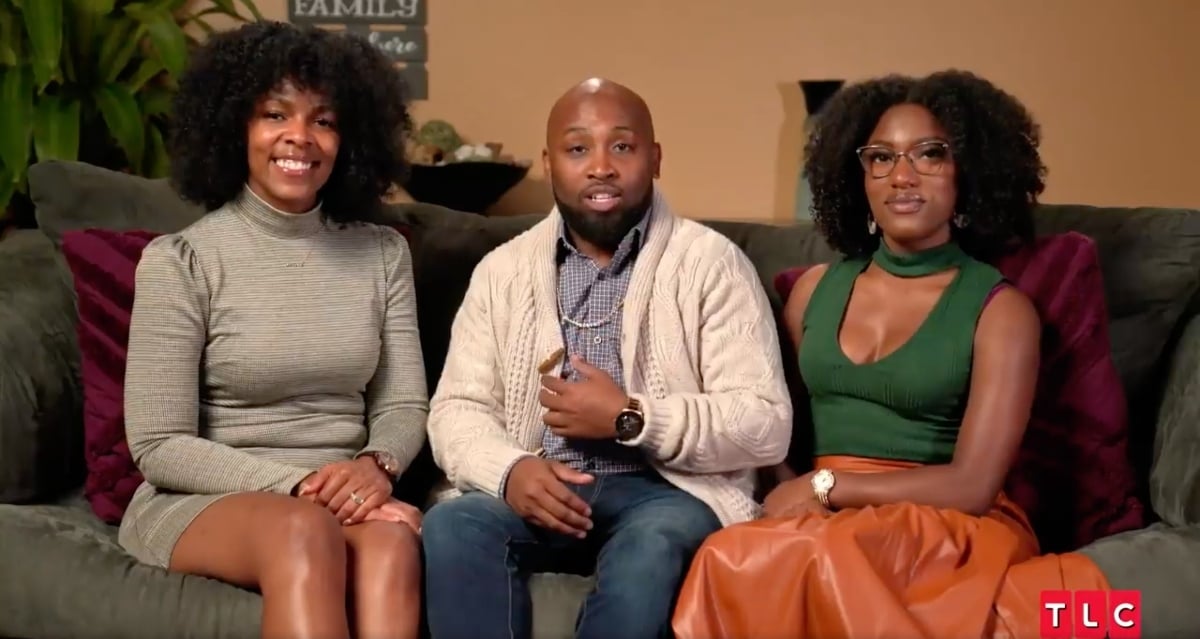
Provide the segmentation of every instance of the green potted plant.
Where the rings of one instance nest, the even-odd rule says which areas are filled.
[[[25,198],[28,166],[44,160],[78,160],[150,177],[165,176],[168,163],[164,143],[166,120],[177,76],[183,71],[190,47],[213,28],[205,19],[217,15],[240,22],[263,19],[252,0],[0,0],[0,215]]]

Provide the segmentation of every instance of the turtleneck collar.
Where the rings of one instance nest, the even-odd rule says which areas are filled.
[[[886,271],[900,277],[920,277],[959,267],[970,258],[954,240],[941,245],[913,253],[902,254],[891,251],[885,241],[881,239],[878,247],[872,257],[873,261]]]
[[[297,238],[310,236],[321,229],[324,224],[320,203],[309,211],[297,214],[284,212],[272,206],[252,191],[248,184],[231,204],[235,212],[255,227],[273,236],[284,238]]]

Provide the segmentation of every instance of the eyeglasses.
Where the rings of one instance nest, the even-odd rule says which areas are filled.
[[[870,145],[856,149],[856,153],[864,170],[873,178],[884,178],[891,175],[898,163],[901,156],[906,157],[916,172],[923,175],[937,175],[950,157],[950,148],[948,143],[939,141],[928,141],[916,145],[903,153],[881,145]]]

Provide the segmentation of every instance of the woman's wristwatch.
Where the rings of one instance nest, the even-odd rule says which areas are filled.
[[[812,488],[819,503],[825,508],[830,508],[829,495],[836,482],[836,479],[832,471],[828,469],[821,469],[814,474],[811,479]]]
[[[398,460],[392,455],[388,453],[380,451],[365,452],[362,456],[370,456],[375,461],[376,465],[388,475],[392,481],[398,479],[400,472],[400,465]]]

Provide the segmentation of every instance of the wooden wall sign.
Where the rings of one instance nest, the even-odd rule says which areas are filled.
[[[425,64],[428,60],[427,13],[427,0],[288,0],[288,20],[295,24],[340,25],[350,31],[362,34],[401,67],[408,85],[411,98],[415,100],[428,100],[428,75]]]

